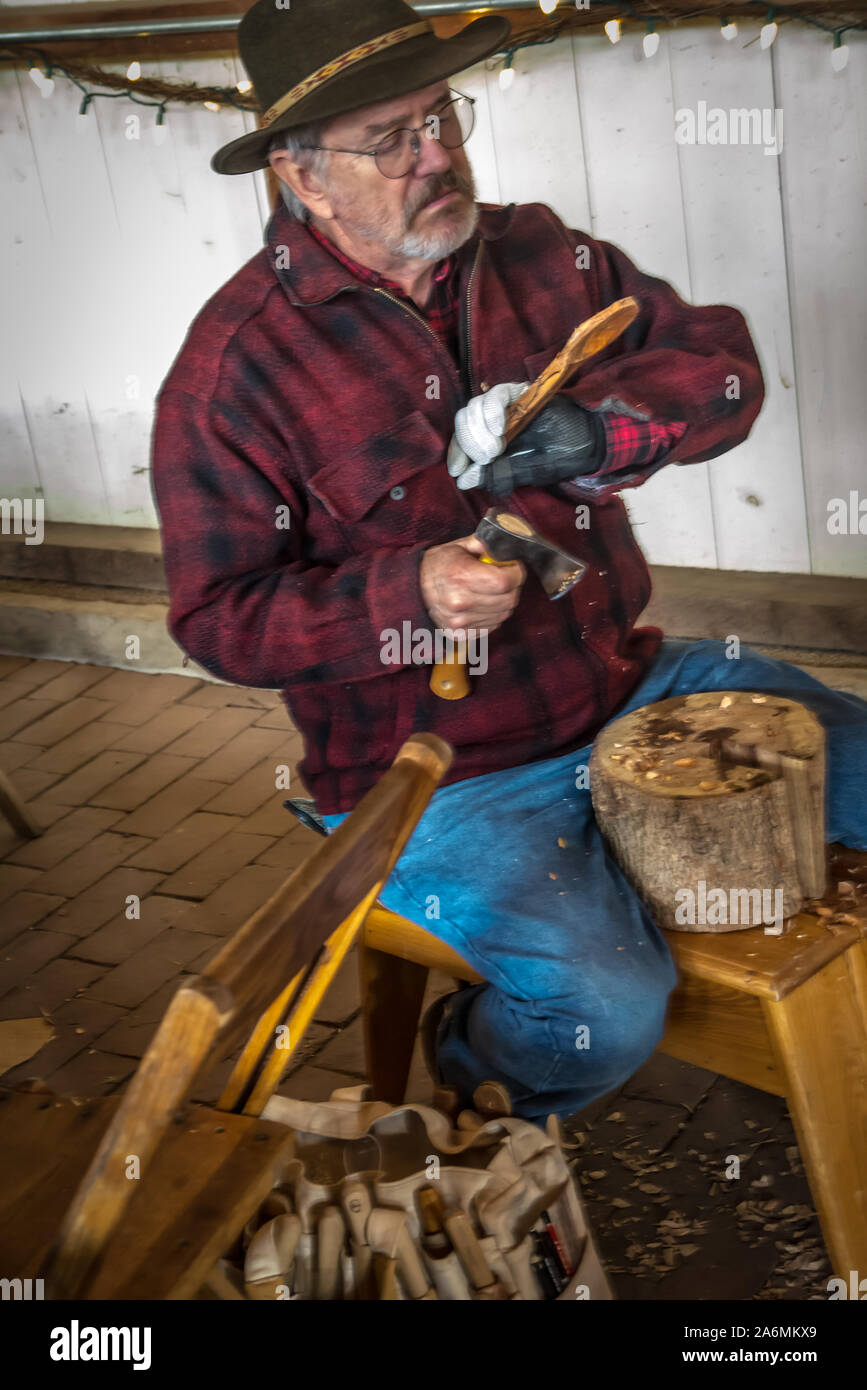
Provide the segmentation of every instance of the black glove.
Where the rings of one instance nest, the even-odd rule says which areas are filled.
[[[596,472],[605,461],[606,435],[602,417],[561,395],[555,395],[534,420],[529,423],[504,453],[482,468],[479,485],[498,497],[509,495],[516,487],[546,487]]]

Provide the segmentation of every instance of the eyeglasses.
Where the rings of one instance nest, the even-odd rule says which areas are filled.
[[[463,145],[471,134],[474,124],[474,99],[456,92],[451,100],[426,118],[421,126],[414,128],[399,128],[389,133],[372,149],[363,151],[324,146],[304,146],[312,150],[323,150],[373,158],[380,173],[391,179],[405,178],[414,168],[421,150],[421,132],[425,132],[426,137],[438,140],[445,148],[453,149]]]

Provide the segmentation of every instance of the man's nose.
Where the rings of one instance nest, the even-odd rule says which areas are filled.
[[[442,173],[451,166],[451,152],[443,147],[439,140],[426,129],[418,133],[419,149],[414,170],[415,175],[421,177],[435,173]]]

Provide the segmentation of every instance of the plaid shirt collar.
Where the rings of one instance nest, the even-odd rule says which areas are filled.
[[[307,222],[307,230],[360,281],[386,290],[393,295],[412,305],[423,314],[431,328],[453,355],[457,356],[461,277],[460,272],[465,256],[465,247],[441,260],[435,267],[427,301],[424,305],[418,303],[396,282],[346,256],[338,247],[321,233],[312,223]],[[473,236],[468,244],[474,247],[478,239]]]
[[[325,236],[310,220],[305,225],[309,233],[334,256],[357,278],[366,283],[380,287],[404,298],[408,297],[400,285],[374,270],[350,258],[330,239]],[[442,282],[454,269],[455,256],[453,254],[438,262],[434,272],[433,282]]]
[[[359,279],[355,264],[347,260],[327,238],[311,234],[314,230],[309,223],[302,224],[283,206],[278,206],[267,225],[265,237],[275,271],[291,303],[303,306],[324,302],[346,288],[357,284]],[[470,248],[475,246],[478,240],[497,240],[506,233],[514,215],[516,205],[501,206],[480,204],[477,230],[470,239],[454,256],[455,263],[461,265]],[[404,292],[383,278],[382,287],[405,298]],[[365,276],[375,276],[376,272],[360,267]]]

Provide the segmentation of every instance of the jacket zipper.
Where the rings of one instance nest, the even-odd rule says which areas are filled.
[[[441,349],[443,345],[430,325],[420,313],[382,287],[374,286],[374,291],[381,294],[386,298],[408,313],[420,323]],[[460,383],[460,375],[451,359],[450,354],[446,353],[453,377]]]
[[[469,393],[471,398],[475,393],[475,381],[472,368],[470,323],[471,315],[471,300],[473,283],[480,259],[484,243],[480,240],[477,249],[474,262],[468,282],[466,300],[466,309],[464,321],[464,360],[466,364]]]
[[[406,303],[381,287],[375,285],[374,291],[381,294],[409,314],[420,323],[448,359],[450,371],[454,382],[457,386],[458,406],[462,405],[463,384],[460,371],[456,368],[450,352],[444,348],[438,337],[424,317]],[[460,500],[474,527],[478,519],[472,508],[469,498],[463,493],[459,493]]]
[[[476,252],[474,262],[468,282],[465,309],[463,338],[464,342],[464,359],[466,363],[470,395],[474,394],[475,380],[472,371],[472,364],[470,354],[470,328],[472,287],[484,244],[480,239]],[[431,337],[441,346],[439,339],[425,318],[404,300],[398,298],[380,286],[374,286],[374,291],[394,303],[417,320]],[[460,383],[460,374],[449,357],[449,365],[454,376]]]

